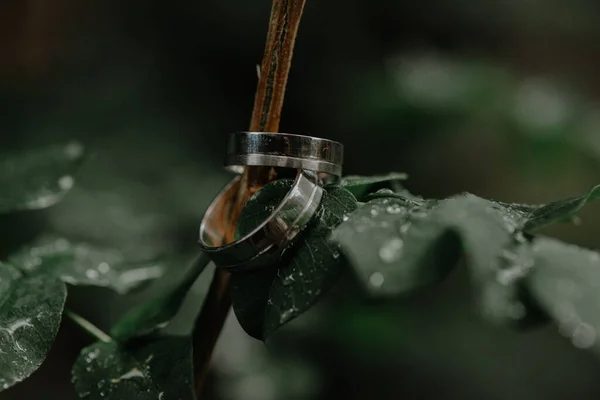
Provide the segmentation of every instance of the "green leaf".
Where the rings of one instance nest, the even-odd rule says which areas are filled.
[[[46,275],[23,276],[19,271],[10,265],[0,263],[0,391],[8,388],[25,379],[38,369],[45,359],[53,343],[58,331],[66,298],[66,287],[60,280]]]
[[[596,352],[600,351],[600,343],[598,335],[600,330],[600,254],[574,245],[563,243],[557,240],[546,238],[536,238],[533,243],[534,268],[526,281],[528,287],[541,308],[550,316],[555,319],[562,334],[570,339],[575,346],[581,348],[593,348]]]
[[[593,188],[586,194],[582,196],[568,198],[560,201],[553,202],[543,206],[535,208],[525,217],[525,221],[522,228],[527,231],[533,231],[555,223],[567,220],[571,218],[584,206],[589,202],[596,200],[600,197],[600,185]]]
[[[521,300],[520,279],[526,275],[530,263],[522,249],[526,238],[514,230],[514,221],[508,217],[504,206],[470,195],[462,195],[440,201],[423,201],[419,204],[413,199],[403,199],[397,196],[389,198],[378,198],[368,203],[350,216],[347,221],[337,228],[332,237],[340,246],[367,292],[374,297],[393,297],[439,281],[456,265],[459,258],[463,254],[471,274],[482,310],[486,316],[495,321],[504,322],[523,322],[524,315]]]
[[[127,341],[139,336],[142,336],[157,332],[161,328],[166,326],[179,310],[190,289],[199,276],[210,262],[210,258],[203,253],[194,261],[192,266],[178,285],[169,292],[144,304],[139,305],[128,312],[111,330],[111,335],[122,342]]]
[[[329,241],[330,232],[342,222],[345,215],[355,210],[358,202],[349,191],[340,187],[331,187],[326,190],[317,214],[302,234],[296,245],[286,251],[283,259],[277,265],[250,272],[237,272],[232,275],[232,297],[234,310],[243,328],[252,336],[263,340],[273,332],[311,307],[338,279],[345,265],[337,247]],[[259,223],[265,220],[291,187],[291,181],[279,180],[266,186],[250,199],[242,212],[237,228],[237,236],[249,232]]]
[[[374,176],[369,177],[363,176],[347,176],[342,179],[340,183],[340,186],[351,192],[359,201],[363,201],[365,197],[370,193],[372,193],[382,189],[388,189],[397,191],[402,189],[399,182],[407,179],[407,175],[403,173],[391,173],[386,175]]]
[[[122,294],[162,276],[165,269],[165,260],[130,264],[118,250],[97,248],[86,243],[73,243],[63,238],[48,236],[12,255],[9,260],[12,264],[28,273],[37,272],[59,276],[63,281],[72,285],[86,285],[110,288]]]
[[[105,342],[98,342],[84,349],[76,361],[72,371],[72,380],[79,397],[88,399],[119,400],[166,400],[170,399],[191,400],[195,399],[192,377],[192,346],[190,338],[173,336],[149,336],[124,344],[115,341]]]
[[[73,187],[74,181],[73,175],[83,157],[83,146],[75,141],[66,145],[58,146],[51,146],[41,149],[31,150],[17,154],[5,156],[0,159],[0,186],[4,192],[0,196],[0,213],[7,213],[22,210],[30,210],[46,208],[55,204]]]

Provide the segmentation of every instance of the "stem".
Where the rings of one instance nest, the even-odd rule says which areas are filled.
[[[72,311],[65,309],[63,313],[92,336],[98,340],[102,341],[107,343],[112,341],[112,338],[106,333],[99,328],[92,324],[91,322]]]
[[[297,32],[306,0],[273,0],[266,44],[259,75],[259,79],[249,131],[261,131],[274,132],[278,131],[286,86]],[[220,269],[216,269],[209,291],[195,325],[193,337],[194,352],[195,382],[196,393],[200,395],[210,364],[213,351],[227,316],[231,304],[230,291],[230,274]],[[227,227],[226,243],[232,241],[237,220],[245,203],[250,196],[275,177],[274,169],[266,167],[246,167],[242,177],[239,191],[229,215],[223,215],[223,222]]]

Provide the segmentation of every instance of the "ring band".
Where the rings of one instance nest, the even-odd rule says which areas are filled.
[[[236,132],[228,135],[227,142],[227,152],[225,162],[225,166],[231,171],[238,173],[242,170],[243,166],[267,166],[300,169],[328,174],[337,177],[341,177],[343,161],[343,145],[338,142],[320,138],[295,134],[259,132]]]
[[[209,255],[215,264],[228,270],[252,269],[254,261],[266,253],[281,253],[285,248],[309,222],[318,209],[323,193],[323,188],[317,183],[318,178],[309,172],[299,170],[293,185],[288,193],[267,219],[247,235],[231,243],[222,245],[228,228],[221,223],[224,217],[229,214],[241,180],[240,176],[233,179],[220,193],[208,208],[202,220],[199,235],[199,240],[202,250]]]

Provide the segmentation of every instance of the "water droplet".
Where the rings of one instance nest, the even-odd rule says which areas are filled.
[[[349,220],[349,216],[345,215],[344,215],[342,219],[343,219],[344,222]]]
[[[88,363],[90,363],[97,358],[100,354],[100,348],[99,350],[98,348],[91,351],[86,355],[85,360]]]
[[[120,376],[119,378],[111,379],[112,384],[113,383],[117,383],[123,380],[127,380],[137,378],[145,378],[145,377],[142,371],[141,371],[137,368],[133,368],[133,369]]]
[[[394,194],[394,191],[390,189],[384,188],[385,189],[381,189],[376,192],[378,194]]]
[[[509,285],[513,283],[520,278],[524,276],[523,270],[519,268],[514,267],[512,268],[505,269],[498,271],[497,276],[497,280],[500,284],[505,285]]]
[[[21,319],[13,322],[5,328],[0,328],[0,330],[6,332],[8,335],[12,336],[18,329],[26,327],[34,327],[31,323],[31,319],[29,318],[24,318],[26,319]]]
[[[287,275],[282,279],[282,283],[285,287],[286,286],[292,285],[295,281],[295,280],[294,276],[290,274],[291,275]]]
[[[369,277],[369,281],[370,285],[376,288],[381,288],[385,281],[385,278],[383,274],[379,272],[375,272]]]
[[[578,348],[585,349],[592,347],[596,341],[596,332],[594,328],[590,325],[586,323],[580,323],[575,329],[573,334],[572,341],[573,345]]]
[[[385,243],[382,246],[379,250],[379,256],[382,261],[386,263],[391,263],[397,260],[401,257],[403,245],[404,243],[402,239],[395,237],[390,239]]]
[[[401,225],[399,229],[399,233],[402,234],[406,234],[410,229],[412,224],[409,222],[406,223]]]
[[[282,323],[282,324],[290,320],[298,310],[295,308],[291,308],[287,310],[283,311],[280,317],[280,323]]]
[[[65,148],[65,153],[69,158],[74,159],[78,158],[79,157],[83,154],[84,148],[82,144],[78,142],[70,142]]]
[[[110,266],[109,264],[105,262],[101,262],[98,266],[98,271],[103,274],[105,274],[109,272],[110,270]]]
[[[403,210],[401,206],[397,204],[392,204],[394,205],[391,205],[386,208],[386,212],[389,214],[398,214],[402,212]]]
[[[373,207],[370,211],[371,216],[377,216],[379,213],[380,212],[376,209],[374,208]]]
[[[340,257],[340,253],[336,251],[332,253],[332,255],[334,259],[338,259]]]
[[[68,190],[72,188],[74,184],[74,180],[72,176],[65,175],[58,180],[58,184],[61,189],[64,190]]]
[[[9,387],[8,383],[4,383],[3,385],[3,389],[7,389]]]
[[[97,279],[99,276],[99,272],[93,269],[88,269],[85,274],[87,278],[92,279]]]

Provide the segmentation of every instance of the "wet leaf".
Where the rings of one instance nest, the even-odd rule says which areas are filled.
[[[59,279],[44,275],[24,276],[15,268],[7,264],[0,263],[0,391],[8,388],[28,377],[39,368],[45,359],[54,341],[58,331],[66,298],[66,287]]]
[[[527,231],[531,231],[545,227],[554,223],[564,221],[571,218],[584,206],[589,202],[596,200],[600,197],[600,185],[593,188],[586,194],[582,196],[574,197],[550,203],[533,209],[525,216],[525,220],[522,228]]]
[[[74,174],[83,157],[83,146],[76,142],[60,146],[50,146],[42,149],[30,150],[22,153],[4,156],[0,160],[0,185],[3,191],[0,197],[0,213],[7,213],[22,210],[42,209],[54,205],[74,186]]]
[[[189,400],[195,399],[192,378],[192,347],[190,338],[171,336],[149,336],[124,344],[115,341],[98,342],[84,349],[74,364],[72,372],[75,389],[80,398],[112,400],[166,400],[170,399]]]
[[[252,336],[259,339],[264,339],[270,334],[308,309],[337,281],[343,269],[345,262],[336,246],[329,241],[330,232],[343,221],[345,215],[355,210],[357,206],[357,202],[353,195],[342,187],[331,187],[326,190],[319,210],[310,225],[305,230],[296,245],[286,251],[283,260],[274,266],[251,272],[235,272],[232,277],[232,292],[233,308],[243,328]],[[241,215],[237,228],[238,236],[250,231],[259,223],[265,220],[291,187],[291,181],[276,181],[266,186],[249,200]]]
[[[168,293],[134,308],[125,315],[111,330],[111,335],[120,341],[124,342],[139,336],[143,336],[153,333],[166,326],[179,310],[190,289],[200,274],[204,271],[211,259],[207,256],[202,254],[194,261],[192,266],[180,282]]]
[[[520,245],[526,242],[524,235],[516,235],[513,224],[496,204],[472,195],[463,195],[440,201],[417,201],[400,197],[378,198],[368,203],[350,216],[348,220],[335,230],[331,239],[340,246],[367,292],[374,297],[393,297],[439,281],[456,265],[459,258],[463,254],[472,277],[480,306],[485,315],[496,321],[507,322],[519,321],[527,315],[518,312],[523,306],[519,304],[521,279],[528,273],[531,263],[520,250]]]
[[[390,173],[390,174],[375,176],[347,176],[342,179],[339,185],[352,193],[359,201],[363,201],[365,197],[370,193],[372,193],[382,189],[396,190],[400,190],[401,186],[399,182],[407,179],[407,175],[403,173]]]
[[[561,334],[570,339],[577,348],[593,348],[596,352],[600,351],[600,288],[600,256],[598,252],[585,249],[550,238],[536,238],[532,246],[535,265],[531,274],[527,280],[527,285],[541,308],[557,322]]]
[[[133,289],[162,276],[165,269],[165,260],[132,264],[127,262],[119,251],[112,249],[104,249],[95,247],[86,243],[73,243],[63,238],[46,236],[32,245],[26,247],[9,258],[10,262],[27,273],[38,272],[59,276],[64,282],[74,285],[87,285],[111,288],[119,293],[126,293]]]

